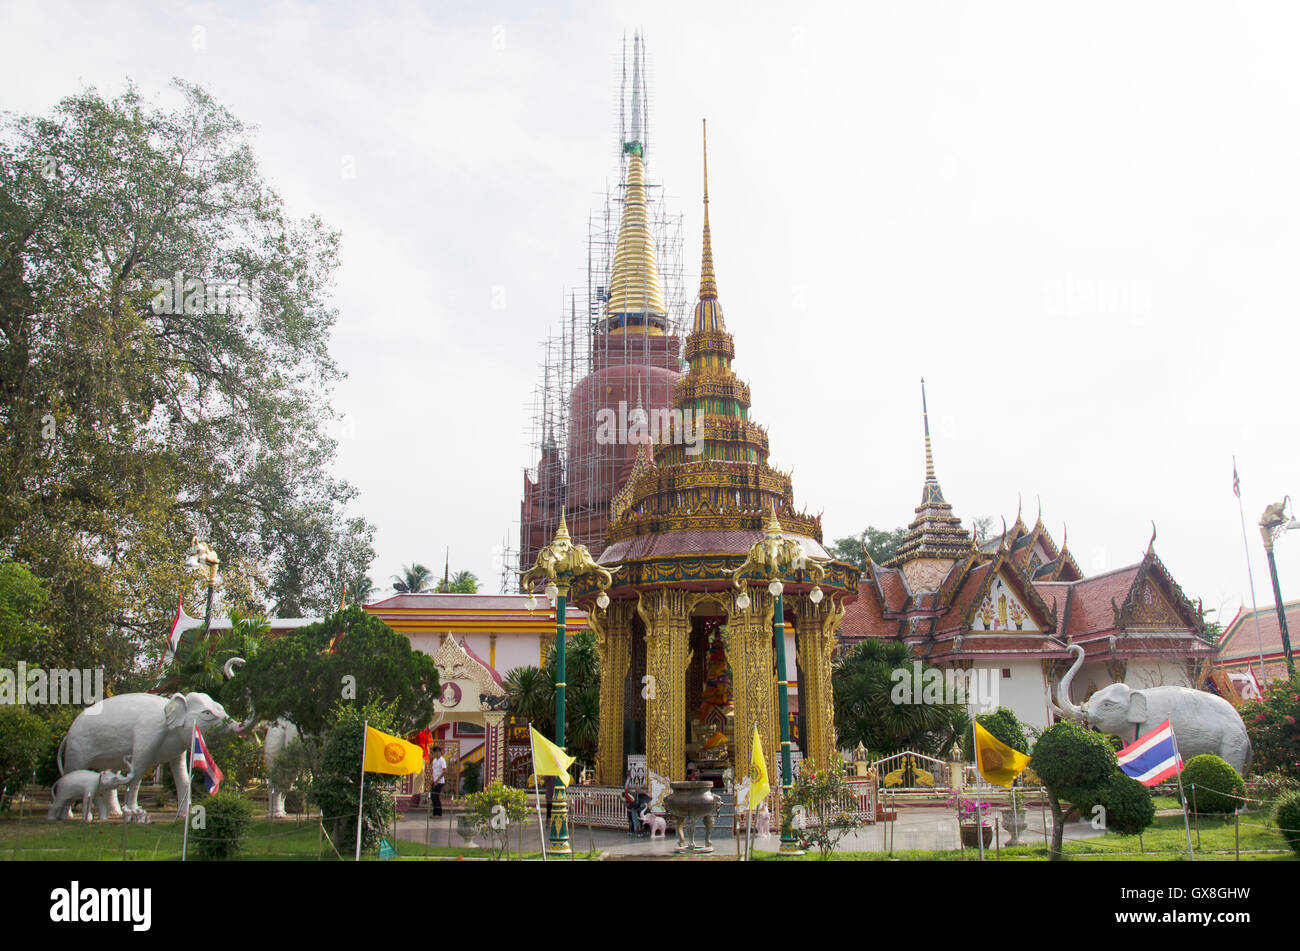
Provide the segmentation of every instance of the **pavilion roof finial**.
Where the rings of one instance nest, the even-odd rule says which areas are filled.
[[[707,120],[703,120],[703,217],[702,256],[699,300],[696,306],[693,331],[723,331],[725,327],[718,295],[711,242],[711,232],[709,210],[707,155]]]
[[[926,399],[924,378],[921,378],[921,383],[923,407],[923,416],[926,463],[926,483],[937,482],[934,466],[931,439],[928,421],[928,409]]]

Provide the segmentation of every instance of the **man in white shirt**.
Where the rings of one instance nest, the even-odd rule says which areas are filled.
[[[447,765],[440,746],[435,746],[432,750],[433,758],[431,762],[431,807],[433,816],[442,816],[441,792],[445,781]]]

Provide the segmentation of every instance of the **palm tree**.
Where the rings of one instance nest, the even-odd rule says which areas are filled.
[[[909,749],[924,753],[942,753],[944,744],[952,745],[954,726],[960,730],[961,705],[923,702],[895,703],[894,690],[901,678],[911,684],[911,699],[922,701],[924,694],[924,682],[915,676],[914,663],[917,659],[909,644],[899,641],[873,639],[858,642],[832,672],[836,731],[842,746],[853,747],[860,743],[874,753],[886,755]],[[933,666],[925,664],[922,672]]]
[[[395,591],[399,593],[419,593],[429,590],[433,577],[431,571],[425,566],[418,564],[403,567],[402,574],[393,576],[393,586]]]
[[[355,578],[345,587],[344,598],[347,604],[357,606],[364,604],[373,596],[376,587],[369,575],[363,575]]]
[[[478,578],[471,572],[466,570],[461,570],[452,575],[450,579],[449,590],[455,593],[477,593]]]

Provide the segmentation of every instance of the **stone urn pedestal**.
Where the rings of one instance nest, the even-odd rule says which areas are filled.
[[[714,852],[711,838],[716,812],[721,802],[712,794],[713,783],[706,781],[680,781],[671,783],[672,792],[663,800],[664,808],[675,817],[678,841],[676,852],[682,854],[702,854]],[[702,819],[705,831],[704,845],[697,845],[695,839],[696,823]]]

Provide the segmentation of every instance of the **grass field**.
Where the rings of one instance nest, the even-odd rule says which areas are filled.
[[[1286,844],[1281,834],[1270,825],[1271,809],[1234,816],[1192,818],[1191,841],[1196,861],[1266,861],[1297,861],[1297,856]],[[1141,837],[1110,834],[1091,839],[1064,842],[1063,853],[1068,860],[1188,861],[1188,834],[1181,811],[1175,814],[1159,815]],[[832,860],[979,861],[978,849],[965,849],[960,851],[897,851],[892,854],[880,852],[844,852],[833,855]],[[1048,859],[1048,848],[1040,843],[1000,849],[1000,857],[993,849],[986,849],[985,860],[1023,861]],[[1156,797],[1157,810],[1178,809],[1177,800],[1170,797]],[[775,853],[755,853],[755,859],[789,861]],[[818,861],[821,857],[815,853],[798,859]]]

